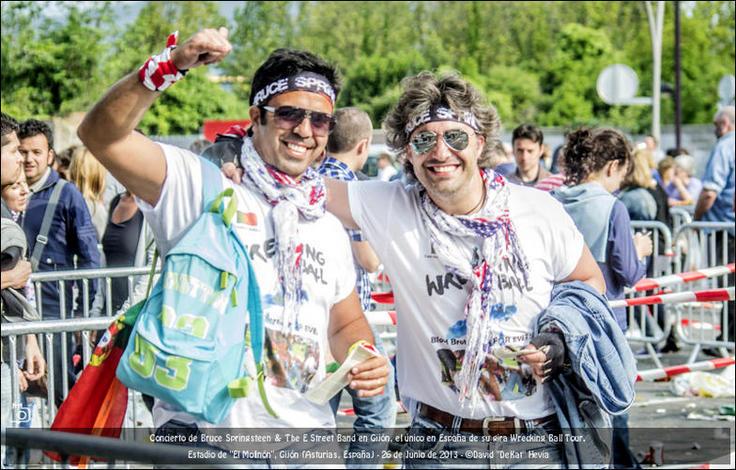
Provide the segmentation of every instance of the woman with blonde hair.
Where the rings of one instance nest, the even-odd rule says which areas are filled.
[[[622,184],[622,190],[618,197],[626,207],[631,220],[659,221],[671,227],[669,208],[667,202],[667,195],[664,190],[652,176],[651,169],[651,163],[653,159],[652,152],[647,149],[638,149],[633,152],[632,168],[625,178]]]
[[[84,198],[97,233],[98,240],[102,240],[108,217],[108,210],[104,202],[103,197],[106,185],[107,170],[103,167],[87,148],[81,145],[71,148],[71,161],[68,174],[70,182],[74,183],[78,187]]]
[[[702,182],[697,178],[693,176],[694,172],[695,161],[693,157],[686,153],[683,153],[674,158],[675,168],[675,172],[671,182],[668,186],[664,188],[669,198],[669,206],[691,206],[694,211],[694,204],[697,201],[702,190]]]

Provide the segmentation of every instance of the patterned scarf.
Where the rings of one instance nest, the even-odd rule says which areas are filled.
[[[303,244],[299,243],[298,224],[300,216],[309,221],[318,219],[325,214],[326,193],[323,178],[317,171],[309,166],[299,181],[294,178],[265,163],[258,154],[250,138],[245,138],[243,143],[240,162],[244,170],[244,184],[262,195],[273,207],[272,214],[278,254],[277,258],[280,281],[284,290],[284,319],[281,332],[288,334],[298,329],[298,313],[303,300],[302,289],[302,270],[301,259],[303,251]]]
[[[466,349],[461,370],[455,382],[460,389],[459,400],[463,407],[466,399],[470,398],[471,408],[475,407],[478,397],[478,384],[486,355],[490,350],[490,342],[492,334],[492,311],[499,304],[515,304],[517,297],[528,284],[528,263],[519,243],[515,229],[509,215],[508,201],[510,192],[506,178],[488,169],[480,171],[486,190],[486,202],[481,211],[475,216],[450,216],[437,207],[421,185],[414,186],[422,219],[429,232],[431,241],[441,262],[454,274],[471,281],[472,289],[464,308],[468,333]],[[457,243],[458,239],[473,239],[482,238],[481,257],[472,262]]]

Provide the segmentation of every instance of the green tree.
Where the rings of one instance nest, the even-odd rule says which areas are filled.
[[[108,86],[125,74],[138,69],[148,56],[159,53],[165,46],[168,35],[174,31],[179,30],[179,41],[183,41],[201,29],[229,24],[219,13],[216,2],[150,2],[142,8],[133,24],[120,36],[115,48],[117,52],[110,64],[111,75]],[[242,118],[247,116],[247,109],[233,93],[224,90],[221,85],[210,80],[207,76],[217,69],[210,67],[202,67],[190,71],[185,79],[172,86],[156,100],[140,124],[141,130],[148,134],[161,135],[199,133],[204,119],[223,118]]]
[[[58,2],[57,7],[63,11],[60,20],[52,20],[42,15],[44,5],[38,5],[31,2],[2,3],[2,107],[20,118],[36,117],[44,118],[82,109],[91,104],[103,90],[104,58],[109,44],[105,43],[106,32],[112,28],[108,2],[82,9],[75,4]]]
[[[392,97],[398,98],[399,85],[402,78],[415,74],[427,68],[425,60],[419,53],[411,51],[399,51],[383,55],[373,55],[359,58],[353,65],[346,78],[344,88],[337,105],[344,106],[359,106],[371,115],[372,120],[377,123],[381,121],[391,104],[387,102],[387,98]]]
[[[233,94],[224,90],[219,85],[209,81],[205,67],[191,70],[187,75],[185,79],[168,88],[159,98],[145,115],[139,127],[146,133],[155,135],[188,134],[198,133],[202,126],[202,120],[209,118],[240,118],[247,117],[247,104],[238,101]]]
[[[213,117],[246,117],[251,76],[271,51],[282,46],[310,50],[338,66],[344,77],[344,90],[338,104],[366,108],[377,124],[400,95],[400,79],[423,70],[458,70],[478,86],[497,107],[507,128],[526,121],[552,126],[569,126],[582,123],[612,125],[639,133],[651,126],[650,106],[607,106],[595,93],[595,81],[602,68],[616,62],[630,65],[640,75],[640,95],[650,95],[652,79],[651,41],[643,2],[600,1],[562,2],[358,2],[310,1],[244,2],[230,22],[220,16],[218,2],[146,2],[134,22],[122,29],[111,16],[109,3],[2,2],[2,109],[22,117],[45,117],[85,109],[121,76],[136,69],[150,55],[163,49],[167,34],[178,29],[182,40],[204,27],[230,26],[233,53],[217,66],[194,72],[162,96],[144,120],[144,130],[156,133],[196,132],[201,119]],[[709,122],[715,109],[717,82],[723,74],[734,72],[734,1],[682,2],[682,106],[684,123]],[[667,2],[663,40],[662,81],[673,84],[674,2]],[[207,75],[223,73],[241,78],[228,92],[207,79]],[[662,122],[674,121],[672,99],[663,94]],[[56,20],[44,16],[50,5],[63,12]]]
[[[545,98],[542,103],[542,112],[538,120],[541,125],[552,126],[571,124],[594,124],[597,120],[594,112],[598,101],[595,89],[595,78],[606,65],[616,62],[616,55],[606,34],[602,31],[596,30],[575,23],[571,23],[564,26],[558,36],[556,53],[548,63],[542,81],[542,89],[545,94]]]
[[[228,22],[219,13],[216,2],[156,1],[147,3],[140,11],[134,22],[125,28],[117,37],[114,46],[115,53],[108,66],[110,70],[112,80],[116,80],[121,76],[135,70],[152,54],[157,54],[165,47],[167,36],[175,31],[179,31],[179,40],[183,41],[201,29],[222,26],[228,26]]]
[[[537,118],[542,98],[539,76],[534,72],[517,67],[500,65],[489,68],[482,78],[483,87],[490,99],[493,93],[497,96],[503,95],[508,102],[509,110],[505,110],[497,104],[498,110],[503,121],[507,128],[514,127],[524,122],[534,122]]]
[[[274,49],[292,46],[295,22],[292,16],[290,2],[280,1],[252,1],[244,2],[243,6],[236,11],[234,21],[234,28],[229,37],[234,48],[230,55],[221,65],[222,69],[231,76],[243,77],[242,81],[234,85],[234,92],[242,102],[248,103],[252,77],[258,67]]]
[[[683,12],[681,16],[681,39],[682,60],[681,93],[683,122],[695,122],[710,123],[717,108],[718,97],[717,90],[718,83],[723,74],[734,74],[734,2],[695,2],[691,13]],[[674,8],[668,8],[663,47],[663,80],[674,84]],[[663,115],[663,120],[670,123],[674,122],[674,109]]]

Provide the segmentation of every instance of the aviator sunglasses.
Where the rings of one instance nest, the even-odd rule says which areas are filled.
[[[274,114],[277,127],[290,130],[301,124],[305,118],[309,118],[313,134],[317,136],[325,136],[335,128],[336,120],[333,115],[325,113],[307,110],[301,108],[289,106],[281,106],[277,108],[269,106],[259,106],[263,109]]]
[[[420,154],[424,154],[429,152],[434,149],[437,144],[438,133],[430,131],[420,131],[411,138],[410,144],[415,153]],[[463,130],[457,129],[451,129],[446,131],[442,134],[442,138],[447,146],[456,151],[461,151],[467,148],[469,141],[469,134]]]

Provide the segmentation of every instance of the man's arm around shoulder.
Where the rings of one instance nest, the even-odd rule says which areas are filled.
[[[380,260],[371,246],[368,241],[359,241],[351,240],[351,248],[354,256],[358,263],[366,272],[373,273],[377,271],[381,264]]]

